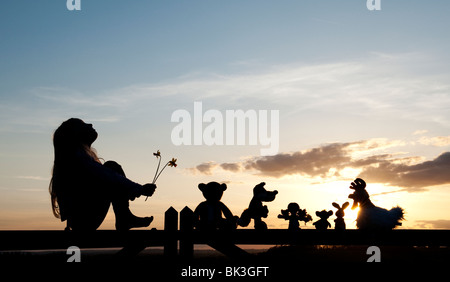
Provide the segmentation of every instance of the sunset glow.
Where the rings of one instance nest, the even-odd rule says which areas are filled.
[[[52,138],[55,129],[68,118],[77,117],[93,125],[99,136],[93,145],[102,160],[114,160],[121,164],[128,178],[140,184],[152,183],[159,160],[153,154],[159,150],[162,155],[161,169],[168,161],[168,166],[158,178],[156,192],[151,198],[141,197],[131,203],[131,209],[138,216],[155,216],[151,228],[163,229],[165,211],[172,206],[179,212],[186,206],[194,209],[204,198],[197,184],[215,181],[228,184],[221,200],[235,215],[240,216],[250,203],[255,185],[265,181],[267,189],[279,191],[274,201],[265,203],[270,211],[265,223],[271,228],[287,228],[288,222],[276,216],[293,201],[313,216],[313,222],[301,223],[300,228],[314,228],[312,223],[317,220],[316,211],[336,210],[331,203],[350,203],[345,212],[346,227],[354,230],[358,209],[352,210],[350,183],[357,177],[364,178],[372,203],[383,208],[402,207],[406,213],[402,228],[450,229],[450,80],[449,51],[450,2],[412,1],[406,6],[398,1],[384,1],[381,11],[368,11],[364,1],[121,1],[83,1],[81,11],[70,11],[57,1],[5,1],[0,12],[2,43],[0,47],[0,230],[64,229],[65,224],[52,216],[48,189],[54,158]],[[114,214],[111,208],[100,229],[114,229]],[[335,214],[327,220],[334,226]]]

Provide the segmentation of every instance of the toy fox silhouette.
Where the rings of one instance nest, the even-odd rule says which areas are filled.
[[[267,224],[260,219],[268,217],[268,210],[267,206],[263,205],[262,202],[269,202],[273,201],[278,193],[278,191],[267,191],[264,187],[265,183],[261,182],[253,188],[253,197],[250,203],[248,208],[244,210],[240,217],[238,221],[238,225],[244,227],[248,226],[252,218],[254,221],[254,225],[255,229],[259,230],[263,230],[267,229]]]

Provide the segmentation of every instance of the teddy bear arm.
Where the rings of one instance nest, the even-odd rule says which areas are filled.
[[[194,211],[193,215],[194,225],[198,225],[197,224],[200,220],[202,213],[204,213],[206,207],[205,206],[206,202],[201,202],[196,208]]]
[[[220,208],[222,212],[225,217],[225,218],[229,219],[233,219],[233,215],[231,211],[229,209],[224,203],[220,202]]]

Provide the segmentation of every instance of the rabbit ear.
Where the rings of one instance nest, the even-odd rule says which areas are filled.
[[[349,205],[349,202],[345,202],[342,207],[342,209],[346,209]]]
[[[338,204],[334,202],[332,204],[335,208],[340,209],[340,208],[339,204]]]

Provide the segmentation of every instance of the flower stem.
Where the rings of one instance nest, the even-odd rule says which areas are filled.
[[[155,177],[152,183],[153,185],[167,166],[169,163],[168,161],[157,175],[155,173]],[[146,202],[148,198],[148,195],[145,200]],[[157,173],[159,168],[159,163],[158,166]]]
[[[154,177],[152,184],[154,184],[157,178],[158,171],[160,166],[161,161],[161,157],[159,157],[159,160],[158,164]]]
[[[155,183],[157,178],[158,172],[160,166],[161,160],[161,156],[157,157],[159,158],[159,160],[157,168],[155,173],[154,178],[152,182],[153,185]],[[148,198],[148,195],[145,200],[146,202]]]
[[[154,180],[155,183],[156,181],[167,166],[169,163],[168,161],[161,170]]]

